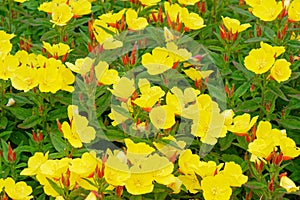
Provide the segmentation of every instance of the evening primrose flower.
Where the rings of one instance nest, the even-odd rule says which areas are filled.
[[[192,67],[188,68],[190,69],[183,70],[183,71],[188,77],[194,81],[198,81],[206,78],[212,73],[214,72],[211,70],[204,71],[200,71]]]
[[[154,180],[152,174],[150,173],[145,173],[143,169],[142,169],[137,166],[132,166],[130,169],[131,175],[126,181],[125,187],[130,194],[137,195],[146,194],[152,192],[154,188],[153,181]]]
[[[178,4],[179,3],[182,5],[193,5],[201,0],[178,0]]]
[[[196,174],[195,173],[195,171],[197,171],[200,165],[200,158],[197,154],[193,154],[191,150],[189,149],[185,149],[187,150],[182,151],[179,157],[178,163],[179,167],[179,170],[186,175]]]
[[[69,62],[67,62],[65,63],[67,67],[73,71],[73,72],[78,73],[83,76],[88,73],[91,69],[92,66],[94,62],[94,60],[89,57],[84,57],[86,58],[81,58],[76,60],[75,63],[76,64],[73,64]]]
[[[226,162],[225,165],[224,169],[219,173],[223,175],[226,177],[228,177],[227,180],[229,181],[229,185],[235,187],[241,187],[242,185],[243,184],[247,182],[248,178],[248,177],[242,174],[242,171],[241,166],[233,162]]]
[[[241,32],[245,30],[250,27],[252,26],[249,23],[245,24],[240,24],[240,21],[239,20],[227,17],[224,18],[222,15],[222,20],[224,24],[228,31],[229,31],[233,34],[238,33],[236,32]]]
[[[175,115],[171,107],[170,107],[166,105],[162,105],[164,106],[159,106],[152,108],[149,114],[150,119],[155,128],[160,129],[167,129],[172,127],[175,123]]]
[[[87,0],[72,0],[69,2],[69,6],[70,5],[72,9],[72,13],[74,14],[74,17],[78,17],[84,15],[90,14],[92,12],[91,9],[91,3]]]
[[[203,18],[198,15],[199,14],[193,13],[189,13],[188,9],[187,8],[183,8],[181,12],[182,21],[183,21],[185,28],[187,28],[193,30],[198,30],[204,27],[205,27]]]
[[[10,41],[15,35],[13,34],[9,34],[2,30],[0,30],[0,60],[10,52],[12,48],[12,45]]]
[[[40,167],[43,163],[47,161],[48,159],[49,152],[48,151],[45,155],[41,152],[36,152],[33,156],[29,158],[28,163],[28,168],[23,169],[20,174],[20,175],[31,176],[35,175],[39,173],[40,173]]]
[[[288,137],[282,137],[279,142],[280,144],[280,149],[283,155],[285,160],[287,160],[298,157],[300,154],[300,148],[296,146],[296,144],[294,140]]]
[[[286,188],[287,193],[295,192],[299,190],[299,186],[295,186],[297,185],[289,178],[285,175],[284,175],[280,177],[280,186],[284,188],[285,190]]]
[[[102,167],[102,163],[101,160],[96,158],[95,152],[86,152],[82,154],[81,158],[76,158],[71,160],[69,170],[79,175],[81,176],[79,177],[87,177],[92,174],[95,170],[97,166],[101,168]]]
[[[19,63],[18,59],[14,56],[10,55],[3,57],[3,60],[0,59],[0,79],[4,80],[8,80],[8,79],[13,77],[15,72],[16,71],[19,64]]]
[[[246,4],[247,4],[252,7],[255,7],[261,5],[263,2],[263,0],[245,0]]]
[[[112,11],[105,13],[99,16],[99,19],[103,21],[109,25],[114,27],[116,23],[120,21],[126,10],[127,9],[123,9],[117,13],[113,13]]]
[[[177,22],[181,23],[182,21],[181,13],[182,9],[182,7],[178,4],[174,3],[176,4],[171,4],[168,2],[164,2],[164,5],[165,11],[168,16],[172,22]]]
[[[94,21],[93,26],[93,32],[98,43],[101,45],[109,38],[113,37],[112,35],[105,30],[106,29],[114,33],[116,33],[119,31],[116,28],[109,26],[108,25],[105,21],[96,19],[98,20],[96,20]]]
[[[192,56],[192,55],[188,50],[184,48],[180,48],[173,42],[169,42],[166,44],[166,48],[156,48],[162,51],[166,51],[170,54],[168,55],[173,58],[173,62],[181,62],[189,60]]]
[[[131,140],[127,138],[124,140],[127,148],[127,157],[130,161],[131,163],[136,164],[141,164],[145,160],[147,156],[155,151],[155,149],[147,144],[143,142],[135,143]]]
[[[252,127],[256,122],[258,118],[258,116],[256,116],[251,119],[251,118],[250,114],[246,113],[242,114],[244,115],[241,115],[234,117],[233,121],[233,125],[229,126],[228,125],[228,130],[233,133],[240,135],[247,134],[247,133]]]
[[[273,57],[277,57],[279,56],[283,53],[285,52],[285,47],[283,46],[272,46],[268,44],[263,42],[262,40],[260,43],[261,49],[262,49],[267,53],[271,53],[275,56]]]
[[[142,5],[146,6],[150,6],[157,5],[157,3],[158,3],[162,0],[138,0],[140,1]]]
[[[279,83],[285,81],[289,79],[291,75],[291,71],[290,66],[292,64],[284,59],[278,59],[280,60],[276,60],[273,66],[270,71],[270,77],[274,79]]]
[[[148,24],[147,19],[142,17],[138,17],[138,15],[136,11],[130,8],[126,12],[126,22],[128,26],[128,29],[137,31],[138,30],[143,30]]]
[[[273,65],[275,61],[274,54],[269,52],[267,52],[263,49],[261,48],[259,49],[252,49],[249,54],[249,55],[245,57],[244,64],[245,62],[245,67],[256,74],[262,74],[268,71]]]
[[[118,82],[114,84],[113,85],[113,90],[109,89],[112,93],[113,95],[122,99],[123,100],[127,101],[128,98],[132,96],[132,95],[135,90],[134,81],[133,79],[129,79],[126,77],[121,77]]]
[[[201,180],[201,188],[203,191],[203,195],[205,199],[206,200],[216,200],[214,199],[223,200],[229,200],[232,193],[232,189],[230,187],[229,180],[228,182],[228,177],[227,177],[223,175],[219,174],[215,176],[208,176]]]
[[[156,102],[160,100],[160,98],[164,96],[165,94],[165,92],[158,86],[152,86],[151,88],[150,82],[146,79],[140,79],[138,83],[139,88],[141,93],[140,97],[134,100],[133,103],[134,103],[142,108],[149,108],[153,107],[156,103]]]
[[[186,175],[179,175],[178,178],[186,188],[190,192],[194,194],[199,192],[202,189],[196,175],[194,174],[190,174]]]
[[[100,61],[95,67],[95,71],[96,77],[99,83],[106,85],[109,85],[117,83],[119,79],[120,79],[118,75],[118,71],[117,71],[113,69],[108,69],[109,67],[108,63],[104,61]]]
[[[153,144],[158,150],[159,151],[164,155],[170,160],[177,157],[177,155],[178,155],[182,152],[184,147],[186,146],[186,142],[179,140],[178,142],[173,136],[169,135],[169,136],[164,137],[161,139],[165,142],[161,143],[159,142],[153,142]]]
[[[114,186],[124,186],[126,182],[130,177],[131,176],[128,165],[120,160],[116,155],[110,155],[105,163],[104,173],[104,177],[107,183]]]
[[[282,2],[281,1],[277,2],[276,0],[264,0],[262,4],[255,6],[254,6],[252,11],[253,15],[259,18],[264,21],[272,21],[276,19],[277,17],[281,12],[283,8]]]
[[[15,183],[15,182],[11,177],[7,177],[4,182],[5,186],[5,189],[4,189],[6,193],[11,199],[18,200],[28,200],[33,198],[33,196],[29,194],[33,193],[32,192],[32,188],[29,186],[23,181],[22,181]]]
[[[73,16],[72,10],[66,3],[63,3],[59,4],[54,4],[52,10],[52,20],[49,21],[53,23],[55,24],[53,25],[64,26],[71,20]]]
[[[19,67],[14,71],[14,75],[15,76],[11,77],[12,86],[17,89],[20,90],[24,90],[24,92],[26,92],[35,87],[38,86],[38,79],[36,78],[37,76],[37,69],[35,68],[30,68],[23,65]]]
[[[71,52],[69,45],[63,43],[55,44],[51,45],[51,44],[44,41],[43,42],[43,49],[44,47],[47,51],[49,53],[55,58],[57,58],[61,56],[65,55],[70,52]]]
[[[150,75],[157,75],[162,73],[172,68],[173,64],[173,58],[168,55],[170,54],[166,51],[162,51],[159,49],[156,48],[152,50],[152,55],[149,53],[147,53],[142,56],[142,61],[141,61],[143,65],[147,70]]]
[[[288,12],[288,19],[292,21],[300,21],[300,2],[299,0],[295,0],[289,5]]]
[[[128,99],[128,103],[121,102],[121,106],[117,106],[114,108],[118,108],[123,110],[124,112],[122,113],[117,111],[116,109],[112,108],[111,109],[111,113],[109,114],[108,115],[109,118],[113,120],[112,125],[115,126],[119,124],[121,124],[125,122],[126,120],[130,118],[129,113],[130,107],[128,106],[130,101],[130,99]],[[122,114],[125,112],[127,114],[128,112],[128,115],[126,115]]]

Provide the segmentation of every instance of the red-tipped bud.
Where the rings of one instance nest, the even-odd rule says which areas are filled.
[[[9,162],[12,163],[16,160],[16,152],[14,151],[13,150],[10,144],[10,142],[8,142],[8,157],[7,157]]]
[[[270,192],[274,192],[275,187],[274,186],[274,175],[269,182],[268,185],[268,189]]]
[[[116,194],[118,197],[122,197],[121,196],[123,192],[124,186],[117,186],[116,189]]]
[[[65,62],[68,55],[68,53],[66,53],[62,58],[62,60],[60,61]]]
[[[160,23],[163,23],[164,22],[163,17],[163,12],[162,14],[163,11],[161,6],[159,9],[158,16],[158,21],[159,19]]]
[[[205,2],[204,0],[201,4],[201,11],[202,13],[206,13],[206,9]]]
[[[56,121],[58,128],[59,131],[62,132],[62,128],[61,130],[62,126],[58,119],[56,119]]]

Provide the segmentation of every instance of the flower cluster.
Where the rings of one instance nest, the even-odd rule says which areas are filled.
[[[12,199],[24,200],[28,200],[33,198],[33,196],[31,194],[33,189],[24,182],[25,181],[15,182],[13,178],[9,177],[8,177],[4,179],[1,178],[0,181],[0,195],[1,199],[8,199],[8,197]],[[2,191],[4,191],[3,195],[2,192]]]
[[[291,71],[290,67],[291,63],[284,59],[275,59],[280,55],[285,52],[285,48],[282,46],[272,46],[263,42],[260,43],[261,47],[262,48],[256,49],[252,49],[249,54],[250,55],[246,56],[244,61],[245,63],[245,67],[249,70],[257,74],[261,74],[265,73],[270,70],[270,75],[269,77],[275,80],[280,83],[280,82],[288,80],[291,75]]]

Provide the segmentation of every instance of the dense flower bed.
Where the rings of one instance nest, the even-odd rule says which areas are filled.
[[[300,59],[300,0],[283,1],[267,0],[223,0],[182,0],[174,1],[146,0],[115,1],[81,0],[58,0],[46,1],[24,0],[0,0],[0,136],[1,140],[0,153],[0,198],[20,200],[31,199],[186,199],[224,200],[235,199],[298,199],[300,180],[300,135],[299,73]]]

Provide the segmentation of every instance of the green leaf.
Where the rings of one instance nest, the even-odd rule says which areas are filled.
[[[237,137],[238,143],[237,145],[235,142],[235,145],[240,147],[245,150],[249,149],[248,148],[248,144],[245,138],[246,137],[239,136]]]
[[[260,99],[258,98],[256,98],[251,100],[245,101],[243,102],[238,104],[238,106],[233,110],[236,112],[251,112],[255,111],[260,108]]]
[[[221,138],[219,139],[220,149],[222,151],[223,151],[227,149],[231,146],[232,142],[232,141],[237,137],[233,134],[228,133],[226,136],[227,137]]]
[[[32,109],[30,108],[13,107],[5,107],[5,109],[9,110],[17,119],[24,120],[29,117],[32,116]]]
[[[18,127],[18,128],[25,129],[31,128],[41,123],[42,119],[41,117],[36,115],[33,115],[29,117],[24,120],[23,123],[19,124]]]
[[[225,162],[229,162],[231,161],[235,162],[235,163],[240,165],[242,164],[244,160],[239,156],[234,154],[223,154],[221,159]]]
[[[51,186],[58,194],[63,195],[64,193],[63,189],[58,186],[54,181],[47,177],[46,177],[48,181]]]
[[[5,129],[8,123],[8,119],[4,116],[5,117],[1,117],[0,122],[0,129]]]
[[[290,48],[300,49],[300,41],[296,40],[288,40],[287,45],[288,46],[292,47]]]
[[[300,121],[294,118],[297,118],[295,117],[287,119],[282,119],[278,120],[278,123],[285,128],[288,129],[300,130]]]
[[[269,87],[270,88],[272,93],[273,93],[282,99],[286,101],[290,101],[289,100],[282,91],[279,87],[280,86],[275,86],[272,84],[270,84]]]
[[[265,42],[269,41],[269,39],[261,37],[253,37],[255,38],[251,38],[244,41],[246,43],[254,43],[264,41]]]
[[[245,184],[244,185],[244,186],[249,188],[252,189],[266,189],[267,187],[268,186],[264,183],[255,181],[250,181]]]
[[[249,90],[251,82],[253,81],[251,80],[248,81],[244,83],[235,90],[233,95],[232,98],[234,100],[235,100],[242,96]]]
[[[50,132],[50,138],[53,145],[55,149],[59,152],[64,152],[66,148],[66,143],[62,137],[62,133],[61,133],[57,130]]]

